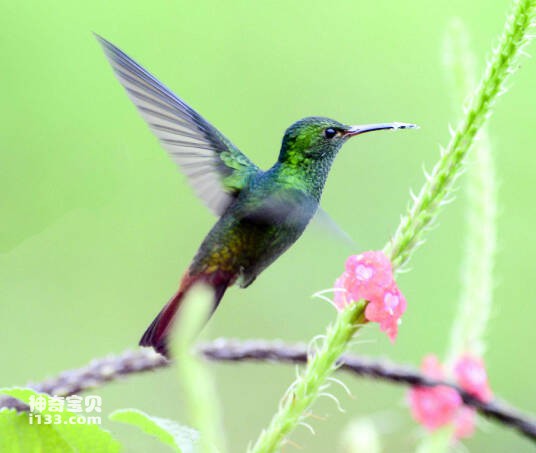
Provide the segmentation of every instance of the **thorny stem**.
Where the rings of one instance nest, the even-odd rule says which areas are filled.
[[[319,395],[323,384],[335,368],[338,358],[344,353],[346,346],[356,332],[365,321],[364,313],[366,302],[360,301],[351,305],[340,314],[333,325],[328,327],[326,337],[319,350],[308,360],[306,369],[288,389],[280,403],[280,407],[273,419],[268,430],[262,432],[258,442],[252,450],[258,453],[270,453],[283,442],[285,435],[297,425],[305,412]]]
[[[445,203],[454,183],[462,172],[464,160],[477,134],[483,127],[490,115],[497,98],[506,91],[505,84],[508,78],[518,67],[518,62],[523,50],[533,37],[529,34],[530,28],[534,26],[536,11],[536,0],[514,0],[512,12],[508,18],[498,45],[486,65],[485,71],[469,102],[462,118],[453,132],[449,144],[441,152],[441,157],[426,179],[425,183],[400,223],[390,243],[386,246],[385,251],[392,260],[395,268],[399,268],[407,262],[416,248],[422,241],[422,233],[436,220],[438,208]]]
[[[457,389],[466,405],[473,407],[482,414],[499,423],[516,429],[536,443],[536,420],[499,400],[485,404],[451,383],[429,379],[413,368],[388,362],[368,359],[351,354],[344,354],[336,360],[336,369],[348,372],[356,376],[411,386],[426,386],[447,385]],[[119,355],[92,360],[86,367],[63,372],[58,376],[43,382],[27,386],[39,392],[47,393],[51,395],[66,396],[79,393],[133,375],[169,367],[173,363],[150,349],[143,348],[133,351],[126,351]],[[198,350],[206,359],[227,362],[273,362],[298,364],[307,362],[308,358],[307,346],[303,344],[288,345],[280,341],[251,340],[245,341],[219,339],[212,342],[199,345]],[[25,410],[25,405],[18,401],[10,398],[0,398],[0,407],[8,407]]]

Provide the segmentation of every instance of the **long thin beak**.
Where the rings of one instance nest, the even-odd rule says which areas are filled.
[[[382,123],[363,125],[359,125],[351,126],[344,135],[349,136],[353,136],[373,131],[393,129],[393,130],[402,129],[417,129],[420,127],[414,124],[397,122],[390,123]]]

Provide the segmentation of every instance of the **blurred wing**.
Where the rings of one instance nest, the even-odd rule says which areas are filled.
[[[116,75],[134,104],[164,148],[187,176],[196,193],[216,215],[221,215],[243,187],[250,176],[258,171],[257,167],[214,127],[136,62],[118,48],[100,36],[96,35]]]
[[[325,235],[327,233],[328,236],[335,239],[345,246],[354,250],[358,250],[358,246],[352,237],[338,225],[328,213],[321,207],[319,207],[311,222],[312,226]]]

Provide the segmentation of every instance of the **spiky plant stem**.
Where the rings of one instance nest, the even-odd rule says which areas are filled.
[[[455,361],[465,352],[481,358],[484,352],[484,334],[491,310],[493,284],[492,275],[496,245],[496,197],[495,174],[490,141],[486,128],[480,131],[469,164],[466,176],[467,204],[466,210],[467,226],[462,269],[462,290],[455,319],[451,330],[449,350],[445,362],[447,373],[451,374]],[[444,53],[446,73],[450,81],[453,104],[458,105],[465,94],[471,92],[476,80],[475,57],[470,48],[468,31],[460,20],[453,20],[449,25],[446,36]],[[417,451],[419,453],[443,453],[453,445],[454,426],[450,425],[431,433],[423,438]]]
[[[361,301],[351,305],[341,313],[333,325],[328,327],[325,340],[317,354],[310,358],[304,373],[294,382],[283,397],[279,410],[273,419],[268,430],[264,431],[253,451],[266,453],[274,451],[275,446],[281,445],[286,434],[292,430],[300,421],[306,411],[321,393],[326,380],[332,373],[338,358],[344,353],[346,346],[360,326],[365,321],[364,314],[365,302]]]
[[[492,53],[491,59],[487,62],[485,71],[465,110],[464,115],[452,133],[450,141],[446,148],[441,150],[441,157],[427,178],[418,196],[414,197],[413,203],[399,225],[390,243],[384,250],[391,257],[394,267],[399,268],[406,263],[422,239],[422,234],[437,216],[438,208],[446,201],[454,183],[462,172],[464,160],[477,134],[483,127],[490,115],[497,98],[506,91],[505,84],[509,76],[518,69],[518,62],[523,50],[531,40],[530,29],[534,27],[536,4],[535,0],[515,0],[498,45]]]

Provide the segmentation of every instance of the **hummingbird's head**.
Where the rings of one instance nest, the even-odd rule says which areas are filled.
[[[364,133],[378,130],[416,128],[414,124],[400,123],[383,123],[353,126],[346,125],[334,120],[323,117],[307,117],[296,122],[287,129],[284,136],[278,162],[300,165],[320,161],[331,162],[343,144],[351,137]]]

